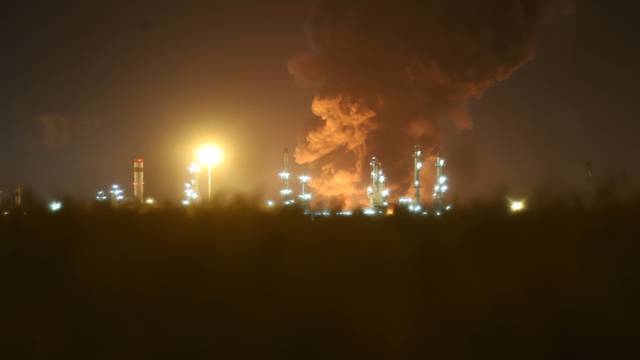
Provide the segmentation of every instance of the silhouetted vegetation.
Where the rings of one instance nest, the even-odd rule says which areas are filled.
[[[545,359],[624,358],[634,351],[638,316],[640,264],[639,226],[640,202],[584,204],[570,200],[551,202],[514,217],[506,213],[503,204],[460,208],[441,219],[401,216],[378,218],[309,218],[296,213],[265,213],[248,206],[190,212],[180,208],[144,212],[95,208],[89,211],[70,207],[55,215],[44,212],[0,217],[0,273],[2,277],[0,340],[2,358],[127,359],[249,358],[256,359],[392,359],[415,358],[448,359]]]

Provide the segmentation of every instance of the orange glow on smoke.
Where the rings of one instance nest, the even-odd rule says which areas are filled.
[[[330,162],[320,167],[320,174],[314,174],[314,180],[310,183],[311,187],[320,198],[329,199],[342,199],[346,208],[351,208],[367,204],[367,198],[363,185],[363,166],[366,155],[366,141],[368,134],[377,127],[375,120],[376,115],[375,111],[341,97],[323,98],[317,97],[313,99],[312,112],[323,121],[322,126],[309,132],[306,138],[305,143],[297,147],[294,157],[297,163],[302,164],[314,163],[337,151],[356,156],[356,160],[354,166],[350,168],[339,167],[335,164]]]

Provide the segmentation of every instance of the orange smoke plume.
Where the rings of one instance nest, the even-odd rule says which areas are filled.
[[[353,167],[339,169],[332,163],[321,166],[319,174],[314,174],[314,180],[309,184],[319,197],[330,199],[342,199],[346,207],[352,207],[362,205],[366,202],[366,195],[362,187],[362,173],[364,161],[366,154],[366,140],[370,132],[377,128],[375,111],[361,104],[338,97],[317,97],[313,99],[312,112],[322,121],[322,125],[308,134],[305,143],[297,147],[294,155],[296,163],[303,164],[314,163],[327,157],[331,154],[338,152],[342,155],[349,154],[355,157],[356,161]]]

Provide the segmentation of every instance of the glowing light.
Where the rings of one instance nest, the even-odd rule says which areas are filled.
[[[382,196],[384,197],[388,197],[390,195],[390,191],[387,189],[386,189],[382,192]]]
[[[98,191],[96,196],[96,200],[100,202],[105,201],[108,199],[108,198],[105,192],[103,191]]]
[[[207,144],[202,146],[197,150],[196,155],[197,160],[201,163],[209,167],[216,166],[223,162],[224,158],[224,154],[221,148],[215,145],[211,144]]]
[[[441,176],[438,180],[440,184],[445,184],[447,181],[447,177],[445,176]]]
[[[438,164],[440,165],[438,166],[442,166],[441,167],[445,165],[445,161],[444,159],[440,159]]]
[[[413,200],[410,198],[406,198],[406,197],[404,198],[400,198],[399,201],[401,204],[408,204],[412,203]]]
[[[509,208],[512,214],[513,213],[517,213],[522,212],[526,210],[526,200],[509,200]]]
[[[121,189],[119,185],[115,184],[114,183],[111,187],[110,193],[113,200],[117,201],[115,202],[120,202],[124,200],[125,199],[124,195],[124,191]]]
[[[195,162],[192,162],[188,168],[189,173],[192,174],[198,174],[200,171],[201,170],[199,165]]]
[[[275,207],[275,202],[271,200],[268,200],[267,202],[267,206],[273,208],[271,207]]]
[[[416,164],[416,168],[419,170],[423,168],[423,163],[419,162]]]
[[[292,192],[292,190],[290,189],[283,189],[279,192],[283,195],[290,195]]]
[[[57,212],[61,210],[63,206],[61,202],[54,201],[49,204],[49,210],[52,212]]]
[[[154,198],[150,198],[150,197],[146,199],[145,202],[148,205],[154,205],[156,204],[156,200]]]
[[[363,215],[373,216],[371,215],[376,215],[377,213],[375,209],[367,208],[368,209],[364,209],[363,213],[365,214]]]
[[[290,178],[291,174],[287,172],[282,172],[280,173],[279,174],[280,178],[284,180]]]
[[[303,200],[307,201],[312,199],[312,194],[310,193],[307,193],[299,195],[299,198]]]
[[[310,176],[302,175],[303,176],[299,176],[299,178],[300,182],[304,184],[308,183],[311,179],[311,177]]]
[[[342,216],[349,217],[353,215],[353,212],[351,211],[341,211],[337,213],[338,216]]]

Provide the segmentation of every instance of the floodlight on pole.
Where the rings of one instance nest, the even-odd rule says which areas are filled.
[[[207,167],[208,175],[208,200],[210,203],[212,196],[212,168],[222,163],[224,156],[223,151],[217,146],[211,144],[207,144],[202,146],[198,149],[196,153],[196,157],[199,162]]]

